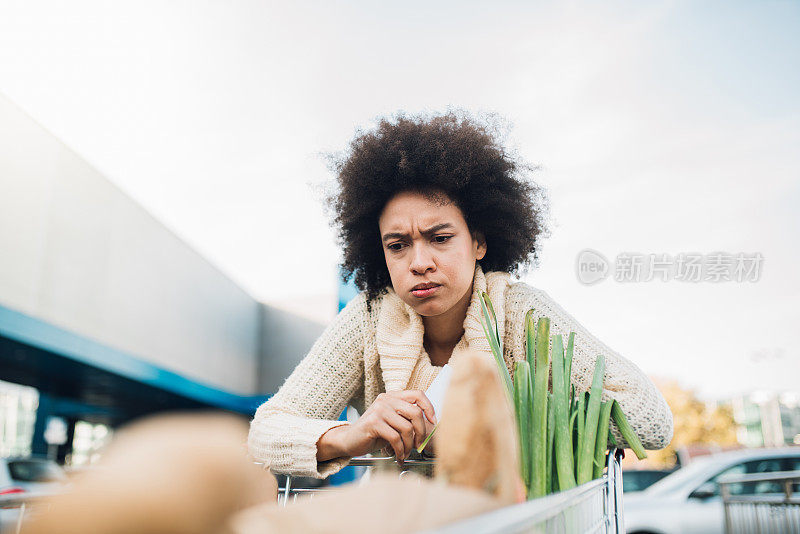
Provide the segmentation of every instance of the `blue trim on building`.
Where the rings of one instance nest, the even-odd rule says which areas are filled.
[[[55,326],[36,318],[0,305],[0,335],[25,344],[107,371],[216,407],[245,414],[252,415],[258,406],[269,397],[264,395],[252,396],[243,396],[210,386],[156,366],[126,352],[106,346],[98,342]]]
[[[345,284],[339,278],[338,303],[338,311],[341,311],[354,297],[358,295],[360,291],[355,284],[352,275]]]
[[[338,311],[340,312],[347,304],[353,298],[358,295],[360,291],[355,284],[352,275],[345,284],[339,278],[338,303]],[[347,466],[329,477],[332,485],[339,485],[351,482],[359,478],[365,470],[365,467]],[[339,421],[346,421],[347,408],[340,414]]]

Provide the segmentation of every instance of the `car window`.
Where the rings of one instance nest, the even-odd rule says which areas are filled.
[[[800,457],[790,457],[785,459],[786,463],[785,471],[796,471],[800,470]],[[793,492],[800,493],[800,482],[793,483]]]
[[[25,460],[16,460],[8,462],[8,468],[12,478],[17,481],[24,482],[43,482],[60,481],[64,479],[65,475],[59,466],[55,462],[44,460],[27,459]]]
[[[734,465],[719,473],[709,480],[715,483],[715,494],[719,496],[720,490],[716,481],[724,475],[735,474],[766,473],[784,470],[783,458],[770,458],[766,459],[753,460]],[[735,483],[728,486],[730,491],[731,495],[748,495],[774,493],[781,493],[782,490],[780,482],[766,482],[746,483]]]
[[[631,492],[642,491],[670,473],[669,471],[645,471],[629,470],[627,471],[623,471],[623,490],[626,492]]]
[[[791,471],[800,470],[800,457],[790,457],[785,459],[787,463],[786,468],[786,470]]]

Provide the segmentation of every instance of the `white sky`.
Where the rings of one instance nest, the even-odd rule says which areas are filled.
[[[508,143],[529,161],[543,166],[537,179],[549,188],[556,225],[542,252],[542,265],[523,279],[545,290],[599,338],[652,375],[675,378],[709,398],[757,389],[796,389],[800,373],[799,330],[800,152],[800,5],[794,2],[628,3],[425,2],[375,5],[368,2],[141,2],[0,0],[0,90],[257,298],[274,304],[294,300],[319,317],[319,299],[329,303],[325,316],[334,314],[338,253],[331,228],[310,185],[332,180],[320,152],[344,149],[358,127],[370,127],[377,116],[398,111],[444,111],[448,105],[500,113],[514,124]],[[613,258],[619,253],[761,252],[765,259],[758,283],[651,283],[581,285],[574,274],[575,257],[586,247]]]

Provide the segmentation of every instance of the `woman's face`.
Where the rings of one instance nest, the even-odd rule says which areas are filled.
[[[379,228],[385,257],[394,290],[399,297],[422,316],[434,316],[447,312],[471,290],[476,260],[482,259],[487,251],[484,236],[477,234],[480,241],[471,235],[460,209],[445,196],[446,203],[436,203],[415,192],[402,192],[393,197],[385,206],[379,218]],[[433,283],[438,285],[433,291],[423,292],[412,291],[415,286],[425,283]]]

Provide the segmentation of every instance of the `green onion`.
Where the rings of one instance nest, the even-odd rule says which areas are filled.
[[[591,390],[587,404],[585,425],[583,435],[578,453],[578,466],[576,476],[577,485],[592,480],[593,470],[593,461],[595,454],[598,421],[600,409],[605,367],[604,355],[598,354],[596,362]]]
[[[533,409],[533,441],[532,445],[533,471],[531,479],[531,496],[536,497],[547,495],[546,484],[548,467],[547,460],[547,398],[550,363],[550,353],[549,337],[550,319],[545,317],[538,320],[536,331],[535,348],[535,359]],[[526,326],[531,326],[532,322],[532,314]]]
[[[593,478],[599,478],[602,474],[604,467],[605,454],[607,449],[612,401],[603,401],[601,404],[598,421],[593,474]]]
[[[553,394],[548,391],[548,399],[547,444],[547,455],[546,462],[548,466],[546,479],[547,494],[553,493],[555,488],[554,446],[555,430],[555,416]]]
[[[555,405],[554,411],[555,419],[555,456],[558,479],[558,486],[560,490],[570,489],[576,485],[573,467],[573,452],[571,431],[568,425],[569,410],[567,397],[568,385],[565,378],[563,343],[560,335],[555,335],[553,339],[553,363],[552,367],[553,381],[553,394]]]
[[[580,393],[578,397],[577,418],[577,439],[574,448],[574,462],[576,474],[577,474],[579,452],[582,448],[585,430],[585,393]]]
[[[574,397],[574,386],[571,382],[571,370],[573,357],[575,332],[570,332],[569,336],[566,350],[565,363],[565,379],[568,385],[570,383],[570,398]]]
[[[500,370],[502,379],[506,387],[506,391],[509,400],[513,405],[513,384],[502,354],[501,342],[492,305],[488,295],[484,290],[479,293],[484,320],[481,323],[493,354]],[[494,327],[492,333],[492,318],[495,318]],[[490,318],[490,310],[492,310]]]
[[[486,305],[488,309],[491,314],[492,323],[494,327],[495,338],[497,339],[498,346],[500,349],[500,353],[502,356],[502,346],[503,340],[499,333],[498,324],[497,325],[496,315],[491,300],[486,292],[482,292],[485,296]]]
[[[526,487],[530,487],[531,479],[531,454],[532,450],[531,441],[532,435],[531,428],[532,418],[531,409],[532,403],[529,365],[527,361],[516,361],[514,371],[514,403],[520,447],[521,474]]]
[[[550,335],[550,318],[540,317],[535,324],[533,308],[525,315],[525,359],[514,363],[512,378],[503,355],[503,344],[493,305],[487,293],[481,290],[482,326],[510,400],[514,406],[520,449],[520,471],[529,499],[568,489],[602,476],[608,444],[617,445],[610,427],[612,419],[628,445],[640,459],[645,458],[646,453],[616,400],[602,401],[606,361],[603,355],[597,356],[590,392],[578,392],[571,380],[571,374],[576,332],[570,332],[565,350],[562,335]],[[421,452],[433,434],[433,430],[417,451]],[[552,373],[552,389],[548,382]]]
[[[419,447],[416,449],[418,453],[421,453],[424,449],[428,442],[430,440],[438,426],[439,422],[437,421],[430,433]]]
[[[525,357],[529,364],[531,394],[535,399],[535,371],[536,365],[535,356],[536,334],[533,309],[529,309],[525,317]],[[531,409],[531,423],[529,427],[531,434],[529,443],[533,444],[534,438],[535,427],[533,423],[533,412]],[[530,464],[529,468],[532,478],[534,470],[534,455],[532,451],[529,456]],[[528,498],[531,498],[531,480],[526,487]]]
[[[611,416],[622,436],[639,460],[647,457],[646,453],[638,437],[628,422],[618,402],[614,400],[612,405]]]

